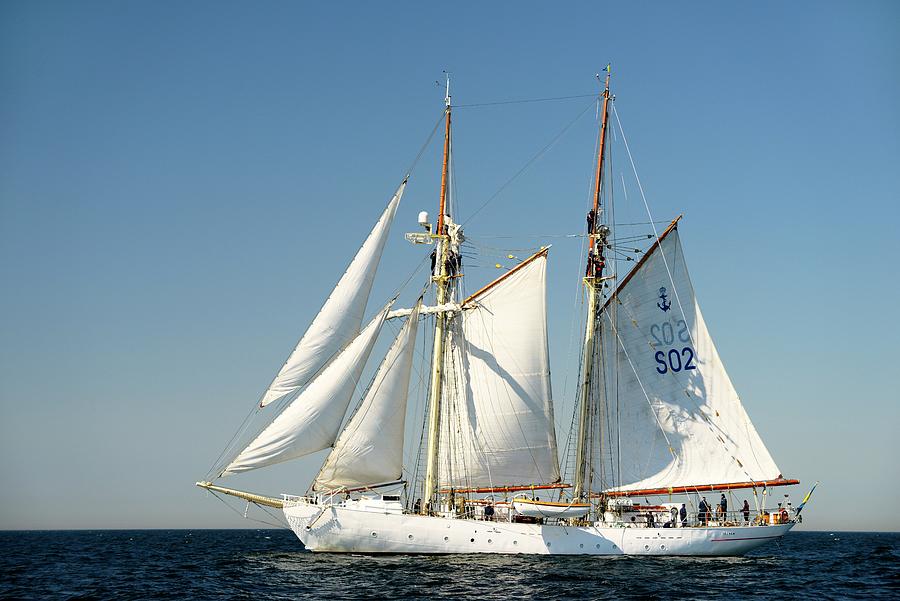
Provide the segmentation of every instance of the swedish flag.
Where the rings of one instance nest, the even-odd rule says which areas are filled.
[[[796,509],[796,514],[799,515],[803,508],[810,498],[812,494],[819,482],[817,481],[811,489],[805,496],[801,502]]]

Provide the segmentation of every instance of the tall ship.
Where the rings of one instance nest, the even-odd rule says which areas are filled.
[[[634,250],[634,262],[616,261],[635,237],[619,236],[611,207],[611,179],[606,172],[612,104],[608,66],[597,101],[599,128],[582,257],[582,323],[577,392],[570,428],[562,453],[558,443],[550,376],[547,315],[548,246],[541,248],[471,294],[463,294],[463,229],[456,219],[451,191],[453,107],[448,77],[442,121],[443,147],[438,208],[434,219],[421,212],[419,230],[404,237],[430,253],[430,268],[416,300],[401,308],[392,298],[367,315],[372,284],[408,179],[407,174],[322,307],[257,404],[252,417],[263,425],[239,432],[199,487],[280,512],[308,551],[321,552],[439,554],[468,553],[738,556],[784,535],[798,523],[806,499],[795,507],[775,488],[800,482],[785,478],[754,427],[720,359],[697,302],[680,240],[680,217],[659,230],[648,220],[647,248]],[[223,486],[221,479],[330,450],[305,493],[267,496]],[[425,407],[421,428],[407,422],[416,357],[425,353],[427,369],[418,385]],[[362,378],[387,323],[401,324],[370,379]],[[420,442],[413,460],[403,461],[406,439]]]

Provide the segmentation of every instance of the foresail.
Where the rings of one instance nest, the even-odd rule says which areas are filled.
[[[462,326],[451,329],[449,340],[451,366],[447,370],[446,384],[464,392],[454,398],[448,390],[442,415],[440,486],[460,487],[550,483],[560,480],[551,393],[546,316],[546,273],[547,253],[545,249],[524,262],[512,271],[463,302]]]
[[[357,410],[341,433],[313,484],[313,490],[328,490],[366,486],[400,479],[402,471],[404,432],[408,392],[415,346],[421,298],[419,303],[412,309],[408,319],[385,356],[367,393]]]
[[[604,362],[604,414],[599,418],[606,430],[600,460],[593,465],[607,492],[769,480],[781,474],[750,420],[722,364],[697,303],[686,266],[677,230],[673,225],[619,289],[615,298],[604,307],[601,330]]]
[[[259,402],[261,407],[292,394],[306,384],[352,339],[357,335],[363,320],[368,299],[385,243],[395,214],[406,185],[404,179],[371,232],[313,321]]]
[[[386,306],[328,366],[226,467],[221,476],[226,476],[278,463],[303,456],[330,447],[334,443],[353,394],[367,360],[384,322],[389,306]]]

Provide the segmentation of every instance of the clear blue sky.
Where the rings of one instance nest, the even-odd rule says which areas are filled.
[[[900,179],[900,4],[893,2],[691,3],[448,3],[10,2],[0,4],[0,500],[0,528],[200,527],[249,525],[191,485],[204,473],[296,341],[409,165],[441,110],[441,93],[432,82],[450,69],[457,104],[591,93],[594,73],[612,60],[617,104],[655,217],[685,213],[682,237],[706,321],[752,418],[786,476],[821,482],[804,528],[900,530],[898,347]],[[555,147],[468,224],[471,237],[581,232],[595,131],[590,110]],[[584,100],[459,110],[456,115],[457,180],[462,219],[474,210],[582,109]],[[567,423],[571,406],[569,331],[579,243],[551,239],[551,356],[560,421]],[[380,303],[421,258],[401,237],[421,208],[435,212],[438,163],[433,148],[414,172],[372,300]],[[304,491],[320,457],[233,483],[269,493]],[[471,286],[492,275],[473,268]],[[614,172],[628,168],[620,154]]]

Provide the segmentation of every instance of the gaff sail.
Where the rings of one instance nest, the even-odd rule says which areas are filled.
[[[446,399],[442,421],[439,483],[443,487],[468,487],[552,483],[560,480],[551,391],[546,316],[546,276],[547,252],[545,248],[462,303],[462,326],[450,332],[448,356],[460,358],[448,379],[459,397]]]
[[[673,224],[618,289],[614,298],[602,308],[601,333],[604,361],[605,423],[619,434],[603,438],[617,441],[598,458],[594,471],[604,475],[604,491],[613,492],[772,480],[780,478],[780,471],[750,420],[726,372],[707,329],[688,274],[677,229]]]

